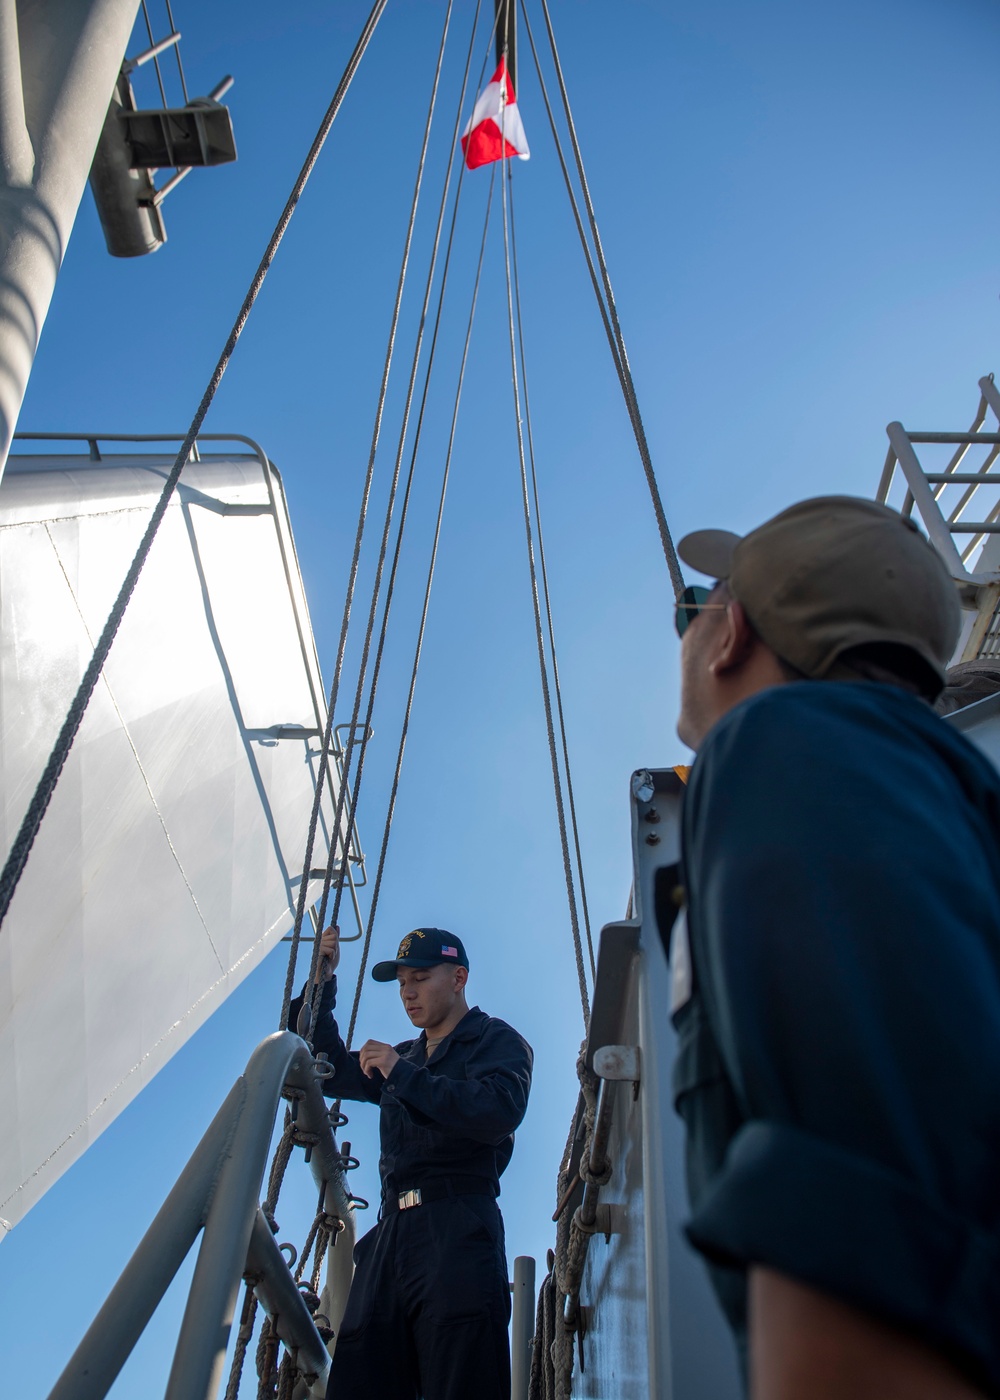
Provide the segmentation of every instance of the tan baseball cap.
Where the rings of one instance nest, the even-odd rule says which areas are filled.
[[[926,661],[943,686],[946,668],[957,644],[961,618],[957,590],[937,552],[912,521],[889,507],[862,498],[833,496],[810,499],[791,506],[743,537],[715,528],[693,532],[680,541],[677,553],[694,570],[725,581],[764,641],[782,658],[810,678],[828,677],[843,651],[867,642],[892,643],[910,648]]]

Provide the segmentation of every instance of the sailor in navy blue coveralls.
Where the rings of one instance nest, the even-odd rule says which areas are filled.
[[[382,1199],[378,1223],[356,1244],[354,1281],[337,1340],[327,1394],[341,1400],[508,1400],[510,1389],[509,1339],[510,1296],[502,1218],[498,1206],[499,1178],[511,1158],[514,1132],[526,1110],[532,1067],[532,1049],[509,1025],[473,1007],[428,1054],[427,1032],[393,1047],[398,1058],[386,1077],[377,1069],[364,1073],[364,1051],[347,1051],[334,1018],[337,984],[334,977],[324,985],[314,1039],[315,1051],[326,1053],[335,1071],[325,1086],[328,1095],[380,1105]],[[440,929],[415,930],[400,946],[400,966],[425,966],[428,954],[442,962],[441,948],[468,967],[461,941]],[[372,973],[380,980],[396,979],[397,962],[378,964]],[[291,1025],[295,1022],[300,1001],[292,1006]]]
[[[698,531],[677,544],[683,561],[720,583],[686,591],[677,609],[683,681],[679,734],[696,752],[682,815],[682,871],[688,906],[671,929],[672,1005],[678,1036],[673,1093],[686,1126],[691,1241],[709,1263],[719,1301],[749,1360],[751,1394],[843,1400],[1000,1395],[1000,778],[988,758],[931,710],[961,629],[957,593],[940,558],[910,522],[875,502],[833,497],[798,503],[743,538],[717,530]]]

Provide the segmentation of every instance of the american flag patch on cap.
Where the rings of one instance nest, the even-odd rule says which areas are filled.
[[[441,954],[445,956],[451,956],[458,957],[458,951],[456,947],[448,945],[442,945],[441,950]]]

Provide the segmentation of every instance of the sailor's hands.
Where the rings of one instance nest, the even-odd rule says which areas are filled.
[[[392,1046],[373,1040],[368,1040],[361,1048],[359,1054],[361,1067],[366,1076],[373,1077],[373,1071],[378,1070],[386,1079],[400,1058]]]
[[[336,970],[340,960],[339,927],[332,925],[323,932],[320,942],[320,953],[315,981],[320,982],[325,982],[330,980]]]

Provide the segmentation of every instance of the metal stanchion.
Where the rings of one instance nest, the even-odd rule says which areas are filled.
[[[535,1259],[529,1256],[517,1256],[514,1262],[514,1275],[512,1287],[512,1321],[511,1344],[512,1368],[512,1400],[527,1400],[529,1387],[532,1345],[535,1317]]]

